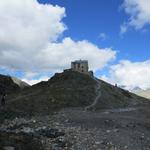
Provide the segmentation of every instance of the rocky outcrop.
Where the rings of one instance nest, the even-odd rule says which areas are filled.
[[[45,150],[50,149],[54,150],[61,149],[65,148],[67,145],[67,141],[64,140],[65,133],[63,131],[59,131],[59,129],[53,128],[51,128],[47,126],[43,126],[43,124],[39,126],[36,125],[36,121],[35,119],[15,118],[15,119],[11,121],[9,120],[5,121],[3,125],[0,126],[0,149],[2,150],[12,149],[12,150],[16,149],[25,150]]]
[[[11,93],[17,91],[26,87],[30,87],[29,86],[27,83],[23,82],[20,80],[14,77],[3,75],[0,74],[0,93]]]

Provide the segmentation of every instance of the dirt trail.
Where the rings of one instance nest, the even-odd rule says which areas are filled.
[[[94,109],[94,107],[97,103],[99,99],[101,96],[101,89],[100,91],[101,85],[99,84],[101,84],[99,80],[95,77],[92,78],[97,82],[96,91],[96,93],[97,95],[95,99],[91,105],[85,107],[85,110]]]

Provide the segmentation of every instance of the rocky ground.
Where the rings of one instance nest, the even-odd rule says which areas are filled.
[[[150,101],[120,88],[107,83],[94,77],[72,71],[68,71],[61,73],[57,73],[50,79],[46,82],[41,82],[35,85],[23,89],[14,83],[10,77],[0,76],[0,88],[5,91],[7,91],[6,104],[4,107],[0,107],[0,150],[150,150]]]
[[[143,108],[137,107],[139,108],[117,109],[113,109],[105,110],[97,112],[86,111],[80,108],[72,108],[64,109],[51,115],[43,116],[36,116],[29,118],[16,118],[12,120],[6,120],[1,124],[0,129],[0,149],[11,150],[64,150],[114,150],[150,150],[150,109],[145,107]]]

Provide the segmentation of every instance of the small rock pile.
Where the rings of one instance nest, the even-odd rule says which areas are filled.
[[[11,121],[7,120],[0,126],[0,149],[7,150],[11,148],[18,149],[22,149],[23,146],[23,150],[27,150],[31,149],[35,150],[53,150],[66,149],[66,146],[67,148],[69,144],[65,140],[64,135],[65,137],[65,133],[64,132],[59,130],[60,129],[45,127],[47,126],[41,126],[37,127],[32,125],[35,124],[36,126],[36,120],[32,119],[28,120],[24,118],[15,118],[15,119]]]

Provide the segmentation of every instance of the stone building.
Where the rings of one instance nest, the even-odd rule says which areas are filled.
[[[77,61],[71,62],[71,68],[73,71],[77,71],[83,73],[88,74],[88,68],[89,70],[88,65],[88,61],[86,60],[75,60]]]
[[[72,62],[71,63],[71,68],[69,69],[65,69],[64,72],[72,71],[76,71],[82,73],[92,76],[93,76],[93,71],[89,71],[88,62],[87,60],[77,60]]]

